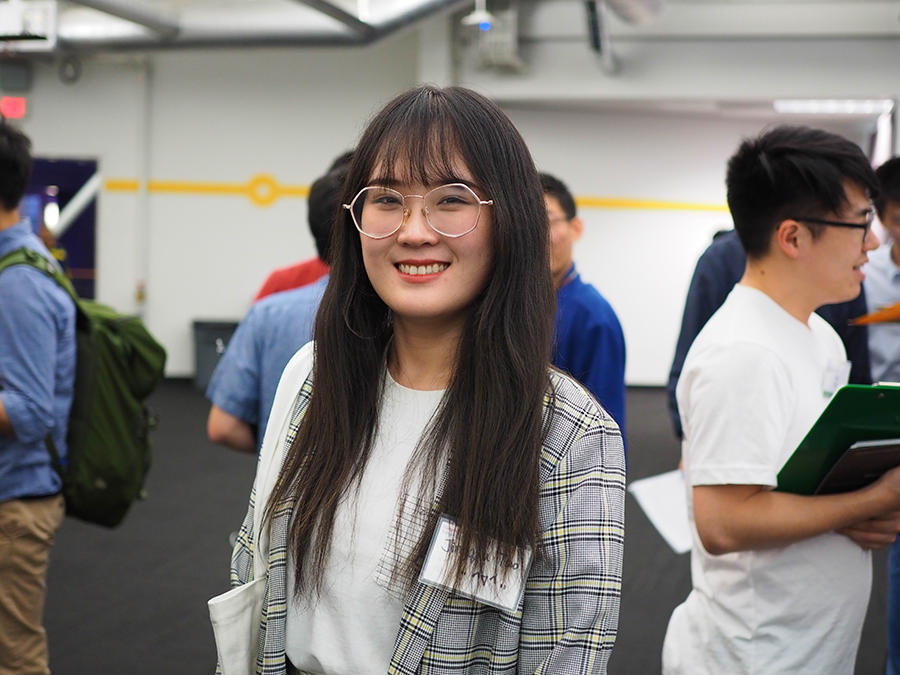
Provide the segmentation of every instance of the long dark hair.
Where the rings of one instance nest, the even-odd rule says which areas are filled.
[[[544,429],[543,401],[550,391],[548,368],[556,300],[549,265],[549,229],[538,175],[523,139],[504,113],[486,98],[465,88],[421,86],[396,97],[377,114],[362,135],[342,193],[345,204],[368,183],[377,164],[381,176],[407,183],[437,184],[455,175],[452,160],[460,158],[491,200],[493,262],[486,285],[473,302],[455,356],[455,369],[441,403],[417,451],[430,475],[437,502],[413,552],[400,562],[406,578],[422,564],[439,511],[457,519],[461,551],[475,551],[475,567],[482,572],[487,555],[507,563],[528,547],[537,548],[539,528],[539,468]],[[336,509],[365,469],[377,430],[388,347],[392,336],[391,314],[370,283],[363,264],[360,239],[347,210],[339,212],[333,233],[331,278],[318,313],[315,328],[316,346],[312,397],[266,509],[270,520],[277,505],[286,500],[294,503],[288,543],[294,554],[297,591],[319,589],[328,559]],[[467,565],[461,560],[456,569],[458,581]]]

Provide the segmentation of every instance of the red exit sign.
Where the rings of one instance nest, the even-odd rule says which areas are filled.
[[[27,99],[23,97],[4,96],[0,98],[0,115],[7,119],[23,119],[26,113]]]

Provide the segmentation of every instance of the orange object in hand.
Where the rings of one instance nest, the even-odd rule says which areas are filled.
[[[900,302],[895,304],[870,313],[857,318],[849,322],[853,325],[867,325],[891,322],[900,322]]]

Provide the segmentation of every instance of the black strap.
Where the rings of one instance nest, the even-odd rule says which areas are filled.
[[[51,457],[51,464],[53,468],[60,477],[64,479],[67,473],[67,467],[63,465],[56,446],[51,434],[49,432],[45,438],[45,444]]]

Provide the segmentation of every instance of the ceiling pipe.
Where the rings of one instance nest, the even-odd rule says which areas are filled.
[[[180,28],[178,19],[175,15],[132,0],[70,0],[72,3],[93,9],[120,18],[147,28],[165,39],[171,39],[178,35]]]
[[[617,66],[613,52],[609,33],[607,5],[604,0],[586,0],[586,6],[588,21],[589,45],[600,56],[602,68],[608,73],[615,73]]]
[[[627,23],[637,25],[642,25],[650,22],[657,16],[661,9],[661,0],[606,0],[609,7],[617,16]]]
[[[300,2],[340,22],[347,26],[357,33],[366,36],[376,31],[372,25],[362,21],[356,16],[331,3],[326,0],[297,0]]]
[[[472,0],[427,0],[411,6],[406,2],[398,11],[351,28],[347,22],[332,16],[334,7],[328,14],[308,6],[305,0],[300,0],[297,7],[286,9],[255,6],[248,9],[216,10],[201,6],[186,7],[178,19],[179,31],[173,38],[164,38],[155,30],[126,20],[77,8],[61,11],[58,17],[58,48],[63,51],[100,50],[128,51],[133,50],[168,50],[182,48],[248,47],[291,46],[349,46],[366,45],[435,14],[452,11],[470,4]],[[121,0],[87,0],[81,4],[98,2],[118,4]],[[327,0],[312,0],[324,4]]]

